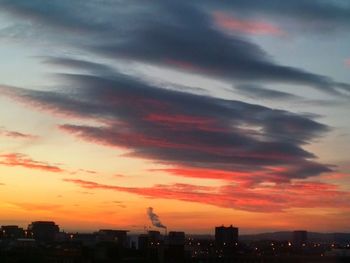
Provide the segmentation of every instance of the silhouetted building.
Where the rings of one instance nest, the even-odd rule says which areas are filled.
[[[25,237],[25,233],[23,229],[15,225],[8,225],[6,226],[1,226],[0,231],[0,236],[5,239],[14,239],[23,238]]]
[[[138,240],[138,248],[141,250],[143,250],[154,247],[158,247],[160,244],[162,240],[161,239],[161,235],[159,231],[150,230],[147,234],[143,234],[139,235]]]
[[[159,231],[150,230],[149,232],[148,230],[149,246],[150,247],[156,247],[160,245],[161,241],[161,235]]]
[[[143,251],[147,249],[148,247],[149,240],[149,236],[146,234],[142,234],[138,236],[138,248],[139,250],[143,250]]]
[[[107,241],[114,242],[123,247],[128,247],[127,232],[129,231],[125,230],[116,230],[106,229],[102,229],[97,232],[97,240],[100,241]]]
[[[59,226],[54,223],[55,222],[49,221],[36,221],[31,223],[28,227],[28,231],[31,237],[38,241],[45,242],[49,242],[54,241],[56,236],[59,232]]]
[[[164,257],[163,256],[164,249],[162,240],[160,232],[158,231],[150,230],[147,234],[143,234],[139,235],[138,240],[138,248],[142,255],[150,262],[159,262],[160,258]]]
[[[293,244],[296,246],[302,246],[306,244],[307,242],[307,231],[303,230],[298,230],[293,232]]]
[[[184,246],[185,240],[185,233],[183,232],[170,231],[168,235],[168,245],[177,245]]]
[[[238,241],[238,228],[231,225],[232,226],[227,227],[223,226],[217,227],[215,229],[215,242],[216,246],[221,247],[231,247],[235,245]]]
[[[185,234],[184,232],[180,232],[170,231],[167,238],[167,245],[164,251],[164,262],[170,262],[168,263],[177,262],[184,262],[185,260],[185,251],[184,247],[185,243]]]
[[[152,241],[160,241],[161,237],[161,235],[159,231],[151,230],[149,232],[148,230],[148,235]]]

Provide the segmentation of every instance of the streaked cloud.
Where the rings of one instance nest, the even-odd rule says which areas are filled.
[[[40,66],[56,72],[49,82],[40,87],[12,86],[0,83],[0,95],[22,104],[27,107],[50,115],[59,115],[58,131],[86,143],[102,145],[123,151],[125,157],[147,160],[155,166],[150,171],[174,180],[194,183],[156,184],[150,187],[133,187],[128,185],[130,173],[111,175],[108,180],[123,178],[123,186],[78,179],[83,176],[97,177],[99,169],[85,167],[67,170],[47,161],[38,161],[24,154],[10,151],[0,154],[0,165],[25,168],[57,173],[66,172],[74,176],[63,181],[91,191],[78,191],[86,196],[96,189],[129,193],[148,198],[170,199],[209,204],[214,206],[253,212],[279,212],[294,208],[348,208],[350,193],[333,184],[318,182],[318,179],[342,179],[337,167],[318,157],[310,145],[331,130],[330,124],[321,123],[315,115],[299,113],[275,108],[275,101],[304,103],[309,106],[326,104],[333,106],[340,101],[347,105],[350,98],[350,84],[339,81],[331,71],[320,73],[314,72],[318,67],[302,68],[308,64],[274,58],[264,49],[262,36],[306,36],[305,32],[325,36],[348,28],[350,24],[350,6],[348,1],[303,1],[250,0],[222,1],[155,0],[147,3],[135,0],[102,1],[38,0],[0,0],[0,12],[8,23],[0,31],[0,37],[15,36],[16,42],[27,48],[27,40],[39,54],[31,59],[41,62]],[[231,97],[238,93],[246,98],[269,100],[269,107],[232,99],[223,99],[223,95],[216,92],[216,86],[208,87],[190,83],[186,86],[176,78],[171,89],[155,76],[145,76],[136,71],[138,67],[151,75],[158,70],[166,70],[166,75],[200,77],[214,80],[222,86],[231,87]],[[17,203],[23,210],[56,210],[58,205]],[[32,139],[32,135],[2,128],[0,135],[10,138]],[[304,93],[319,95],[313,100],[294,95]],[[215,181],[215,186],[204,186],[198,179]],[[282,84],[289,92],[277,89]],[[287,39],[277,37],[272,40],[283,41]],[[326,177],[333,172],[340,176]],[[345,65],[350,66],[347,59]]]
[[[11,138],[22,139],[33,139],[37,138],[37,136],[30,134],[20,132],[16,131],[8,130],[2,127],[0,127],[0,136],[11,137]]]
[[[110,76],[105,75],[65,74],[59,76],[66,82],[70,82],[75,89],[72,93],[43,91],[37,91],[12,87],[2,87],[2,93],[29,106],[52,113],[75,119],[88,119],[100,124],[96,126],[72,124],[68,123],[60,125],[61,130],[90,142],[126,149],[129,156],[146,159],[170,165],[238,172],[252,172],[273,173],[276,181],[288,181],[294,178],[305,178],[333,170],[331,166],[318,163],[315,155],[303,149],[303,145],[308,144],[328,130],[327,126],[317,122],[309,116],[297,114],[233,100],[225,100],[212,97],[165,89],[151,85],[137,78],[116,72]],[[275,172],[271,167],[283,167],[283,172]]]
[[[243,84],[239,85],[235,85],[234,88],[236,92],[245,96],[256,99],[259,98],[263,99],[276,100],[283,100],[287,101],[296,100],[302,100],[302,97],[297,96],[290,93],[276,90],[269,89],[259,85],[253,84]]]
[[[94,1],[89,2],[53,1],[48,5],[37,1],[2,1],[3,11],[12,14],[25,21],[29,21],[38,27],[37,37],[48,35],[58,44],[99,56],[121,60],[135,61],[207,76],[227,81],[259,81],[300,85],[319,90],[328,94],[339,96],[350,96],[350,84],[338,82],[327,76],[320,75],[300,68],[278,64],[259,46],[248,40],[237,35],[228,35],[212,27],[212,13],[220,12],[219,3],[213,4],[207,1],[205,6],[181,0],[176,2],[166,1],[153,1],[145,8],[142,1],[124,2],[110,2],[106,5],[101,5]],[[254,7],[273,13],[276,3],[272,1],[261,6],[261,4],[249,5],[250,10],[254,11]],[[236,4],[221,3],[221,7],[236,8],[247,11],[248,5],[239,0]],[[311,7],[318,8],[320,12],[327,13],[320,1],[313,4],[302,4],[308,12],[312,13]],[[291,8],[297,8],[295,4],[278,4],[282,9]],[[336,9],[336,5],[330,5],[335,13],[343,9]],[[56,35],[51,31],[55,29]],[[264,25],[265,31],[268,26]],[[99,19],[95,19],[98,14]]]
[[[282,212],[292,208],[347,208],[350,200],[350,193],[339,189],[335,185],[317,182],[296,182],[292,184],[273,186],[262,186],[251,189],[247,189],[231,185],[227,185],[219,187],[213,187],[184,184],[163,185],[161,184],[151,187],[137,188],[102,184],[95,182],[76,179],[64,179],[65,182],[75,184],[83,188],[94,190],[108,190],[120,192],[126,192],[150,198],[171,199],[190,202],[195,202],[227,208],[252,212]]]
[[[9,153],[5,154],[0,154],[0,165],[3,165],[13,167],[17,167],[17,166],[26,168],[30,169],[34,169],[41,170],[49,172],[59,173],[65,171],[60,168],[60,167],[43,162],[31,159],[31,158],[24,154],[18,153]]]

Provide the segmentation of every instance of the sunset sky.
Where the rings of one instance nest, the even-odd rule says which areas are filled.
[[[53,220],[64,230],[89,231],[101,228],[119,228],[139,232],[151,224],[145,211],[151,206],[169,230],[182,230],[193,233],[212,233],[214,225],[231,224],[238,226],[243,233],[283,230],[306,229],[310,231],[349,231],[350,211],[350,6],[349,0],[295,0],[291,1],[259,0],[212,1],[208,0],[91,0],[87,1],[55,0],[0,0],[0,225],[13,224],[24,226],[34,220]]]

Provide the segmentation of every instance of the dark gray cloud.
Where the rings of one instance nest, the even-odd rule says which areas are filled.
[[[350,22],[350,3],[346,0],[327,1],[323,0],[300,0],[290,1],[268,0],[263,1],[255,0],[218,1],[202,0],[195,0],[190,2],[185,0],[172,1],[166,0],[155,0],[148,2],[146,6],[141,0],[122,0],[118,1],[108,0],[73,1],[65,0],[55,0],[48,2],[44,0],[1,0],[0,2],[2,9],[34,20],[40,23],[68,29],[77,29],[82,32],[87,31],[93,32],[98,31],[110,30],[111,27],[116,28],[122,28],[117,25],[111,25],[113,21],[119,21],[120,17],[131,16],[128,21],[135,21],[135,18],[131,15],[141,13],[150,15],[164,10],[163,6],[168,6],[175,7],[174,12],[179,10],[178,6],[189,4],[207,12],[214,10],[219,10],[236,14],[245,17],[264,16],[275,18],[275,17],[285,19],[294,23],[299,23],[305,27],[312,29],[322,29],[331,32],[339,28],[346,29]],[[147,17],[136,20],[137,21],[146,21]],[[182,12],[184,16],[189,13]]]
[[[236,1],[206,1],[207,5],[203,5],[202,1],[195,1],[195,3],[203,7],[210,6],[210,8],[218,8],[224,11],[230,11],[242,16],[247,16],[262,15],[289,21],[298,25],[300,29],[313,31],[324,34],[325,32],[332,33],[337,30],[347,30],[350,23],[350,3],[346,0],[337,0],[333,1],[317,0],[310,1],[306,0],[285,1],[273,0],[260,1],[254,0],[238,0]]]
[[[346,97],[342,98],[340,97],[336,99],[335,98],[323,99],[314,99],[306,98],[286,92],[270,89],[260,85],[256,84],[239,84],[232,87],[234,87],[232,92],[254,100],[265,100],[279,102],[286,102],[293,103],[293,105],[302,106],[310,106],[310,105],[322,107],[322,108],[326,107],[345,106],[349,104]],[[311,117],[323,117],[321,116],[316,116],[316,115]]]
[[[340,91],[350,91],[349,84],[338,83],[327,77],[312,73],[303,70],[274,63],[266,53],[258,46],[238,36],[228,36],[214,28],[211,17],[190,5],[172,4],[162,4],[162,13],[154,18],[148,18],[147,22],[134,29],[124,37],[122,41],[118,40],[95,44],[90,50],[109,57],[123,58],[135,60],[158,65],[163,65],[185,71],[189,71],[193,73],[203,74],[228,80],[277,82],[309,86],[331,94],[340,95]]]
[[[91,19],[90,14],[83,12],[79,12],[79,10],[84,11],[94,8],[98,3],[95,1],[84,1],[68,1],[64,0],[60,1],[48,1],[50,2],[39,0],[28,1],[16,0],[1,0],[0,3],[2,11],[9,12],[24,18],[25,20],[32,21],[40,25],[47,26],[53,26],[62,29],[81,33],[94,32],[107,28],[99,23],[97,19]]]
[[[72,65],[88,68],[99,68],[94,74],[59,74],[60,79],[72,88],[60,92],[40,91],[2,86],[1,93],[37,108],[70,118],[87,119],[100,124],[95,126],[72,123],[68,122],[60,126],[62,130],[92,142],[127,149],[129,156],[139,157],[177,166],[222,170],[234,172],[250,172],[261,171],[261,177],[248,179],[254,181],[269,180],[277,182],[282,181],[286,182],[294,178],[305,178],[318,175],[323,172],[331,171],[331,167],[314,161],[315,155],[303,149],[303,145],[307,144],[328,130],[328,127],[314,120],[308,116],[232,100],[227,100],[162,88],[148,84],[140,79],[116,72],[111,75],[109,67],[99,77],[98,73],[104,66],[82,61],[72,60]],[[57,59],[56,63],[66,64],[68,59],[63,60]]]
[[[121,73],[106,64],[93,62],[93,57],[100,61],[107,58],[112,62],[136,61],[212,77],[229,82],[238,83],[237,90],[246,95],[272,99],[295,100],[297,96],[279,91],[268,89],[263,86],[270,83],[293,84],[296,89],[314,88],[327,94],[349,98],[350,85],[319,74],[277,63],[263,49],[241,35],[227,34],[216,25],[212,13],[222,11],[247,19],[261,15],[281,18],[284,11],[292,20],[306,22],[315,21],[322,28],[341,26],[349,22],[349,5],[341,1],[280,1],[274,0],[262,1],[186,1],[154,0],[145,5],[143,1],[86,1],[0,0],[0,12],[13,15],[13,21],[19,18],[25,23],[20,26],[37,32],[36,36],[52,42],[56,47],[67,46],[79,51],[81,57],[89,57],[89,61],[60,56],[45,58],[44,63],[69,68],[74,74],[58,74],[58,86],[64,89],[56,91],[43,91],[5,86],[0,86],[1,94],[11,97],[37,109],[63,115],[68,120],[60,126],[62,130],[90,142],[127,149],[127,156],[143,158],[184,169],[211,170],[231,174],[227,178],[235,182],[239,173],[239,182],[251,184],[267,181],[278,183],[288,182],[292,179],[308,178],[333,170],[332,166],[318,162],[315,155],[303,147],[329,130],[327,126],[318,122],[308,115],[298,114],[233,100],[228,100],[188,93],[187,87],[177,86],[175,90],[167,89]],[[204,172],[196,177],[211,178],[215,175]],[[83,125],[82,119],[94,121]],[[258,83],[262,86],[252,86],[245,83]],[[195,176],[188,173],[184,176]]]
[[[305,70],[276,63],[257,45],[237,35],[227,35],[215,27],[211,14],[212,11],[228,7],[237,10],[256,12],[261,11],[267,13],[281,14],[281,10],[291,9],[289,15],[297,15],[298,6],[304,7],[303,12],[305,19],[323,16],[331,20],[331,14],[338,14],[345,19],[348,9],[348,4],[327,4],[322,1],[316,1],[312,4],[308,1],[297,1],[293,4],[270,0],[263,4],[258,1],[232,1],[228,3],[222,2],[213,4],[208,1],[200,5],[198,1],[152,1],[145,6],[143,1],[53,1],[49,3],[38,0],[32,1],[8,1],[4,0],[0,2],[4,10],[40,25],[46,27],[46,33],[52,27],[67,35],[72,30],[85,33],[80,35],[73,32],[76,41],[66,38],[62,39],[61,34],[57,34],[58,38],[65,43],[95,54],[110,58],[131,60],[169,67],[188,72],[210,76],[229,81],[254,81],[273,82],[298,85],[301,90],[307,86],[335,95],[349,95],[350,85],[346,83],[340,83],[328,77],[313,73]]]

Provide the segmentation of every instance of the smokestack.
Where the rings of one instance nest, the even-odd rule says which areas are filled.
[[[153,212],[153,208],[152,207],[148,207],[147,210],[147,214],[152,223],[152,225],[159,228],[164,228],[166,232],[167,231],[167,227],[161,223],[161,222],[158,215]]]

